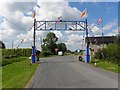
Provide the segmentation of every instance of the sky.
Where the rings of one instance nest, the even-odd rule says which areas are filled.
[[[89,36],[101,36],[102,32],[102,28],[103,30],[104,36],[114,36],[118,34],[118,0],[108,0],[105,2],[104,2],[101,0],[76,0],[76,2],[71,0],[51,0],[51,2],[48,2],[48,0],[38,0],[38,4],[41,6],[35,10],[37,11],[36,20],[58,20],[57,18],[60,16],[62,16],[62,20],[80,20],[84,21],[86,18],[88,21],[88,23],[89,27],[93,33],[89,32]],[[34,7],[35,9],[35,0],[33,0],[30,2],[26,1],[28,0],[24,0],[24,2],[21,1],[23,0],[17,1],[13,1],[15,0],[10,1],[10,2],[6,0],[5,2],[1,2],[0,5],[1,9],[0,10],[0,40],[2,40],[5,44],[7,49],[8,48],[12,48],[12,42],[14,42],[14,47],[15,49],[18,45],[20,49],[21,48],[31,48],[33,40],[33,20],[31,16],[32,11],[31,11]],[[85,32],[79,31],[52,31],[50,32],[54,32],[58,38],[59,38],[57,43],[64,42],[67,46],[67,48],[73,51],[78,50],[76,49],[81,49],[85,47],[85,42],[84,44],[83,37],[85,36]],[[48,32],[46,31],[36,31],[36,48],[40,50],[41,50],[40,43],[40,37],[45,38]],[[85,16],[81,18],[80,16],[82,12],[86,7],[87,12]],[[99,24],[101,25],[97,25],[97,21],[101,16],[103,19],[103,21]],[[21,43],[21,40],[24,39],[23,43]]]

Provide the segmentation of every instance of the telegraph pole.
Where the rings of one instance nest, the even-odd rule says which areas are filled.
[[[36,19],[34,19],[34,27],[33,38],[33,45],[35,48],[35,36],[36,24]]]
[[[104,38],[103,27],[103,19],[102,22],[102,45],[104,49]]]
[[[40,37],[41,49],[42,52],[42,37]]]
[[[14,39],[12,42],[12,50],[14,47]]]

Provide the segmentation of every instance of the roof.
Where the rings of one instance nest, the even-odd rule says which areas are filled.
[[[88,42],[93,44],[97,43],[95,44],[100,44],[104,43],[105,44],[113,43],[117,41],[117,37],[115,36],[102,36],[104,37],[100,36],[99,37],[88,37],[89,38],[88,41]],[[88,38],[85,38],[85,43],[86,41],[86,39]]]

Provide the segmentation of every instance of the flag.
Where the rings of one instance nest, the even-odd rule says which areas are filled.
[[[38,0],[36,0],[36,7],[40,8],[40,6],[38,2]]]
[[[35,18],[36,14],[36,10],[33,10],[32,14],[32,18]]]
[[[35,18],[36,14],[36,9],[39,8],[40,8],[40,6],[38,2],[38,0],[36,0],[36,2],[34,8],[32,8],[32,18]]]
[[[98,26],[102,21],[102,17],[98,19],[97,24]]]
[[[83,17],[86,13],[87,12],[85,7],[85,10],[81,13],[81,17]]]

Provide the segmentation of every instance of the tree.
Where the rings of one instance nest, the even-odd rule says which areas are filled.
[[[63,52],[67,51],[67,48],[65,43],[59,43],[57,46],[57,47],[59,51],[63,51]]]
[[[0,48],[5,49],[6,48],[4,43],[1,41],[0,42]]]
[[[49,52],[55,53],[55,49],[57,46],[56,42],[57,42],[58,39],[54,33],[50,32],[51,33],[48,33],[46,38],[44,39],[43,40],[44,44],[42,46],[42,50],[47,51],[51,51]]]

